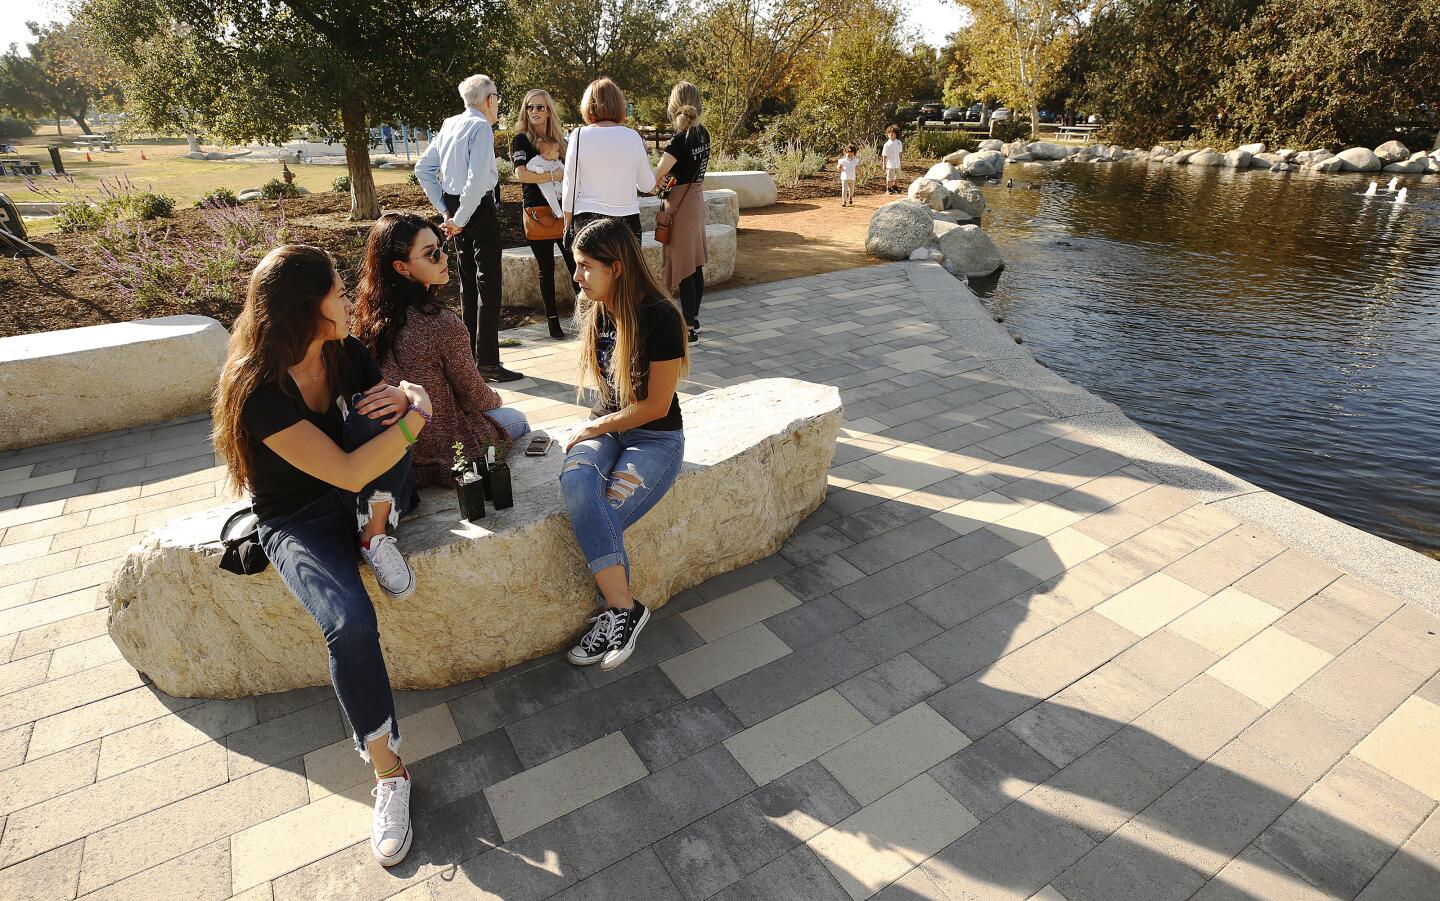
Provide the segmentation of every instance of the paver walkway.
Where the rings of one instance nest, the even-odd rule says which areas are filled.
[[[314,898],[811,899],[1020,898],[1069,899],[1435,899],[1440,892],[1440,621],[1164,484],[1135,462],[1075,438],[1067,424],[949,340],[912,298],[915,264],[894,264],[710,295],[691,390],[762,376],[789,375],[841,385],[848,411],[826,502],[774,556],[680,594],[662,608],[630,663],[609,675],[549,658],[450,689],[400,695],[418,838],[407,862],[386,873],[368,855],[369,788],[328,687],[236,701],[193,701],[158,695],[119,656],[107,637],[101,587],[139,533],[180,512],[215,503],[217,476],[203,418],[0,456],[0,778],[0,898]],[[543,421],[573,416],[572,346],[531,337],[515,364],[534,377],[506,393]]]

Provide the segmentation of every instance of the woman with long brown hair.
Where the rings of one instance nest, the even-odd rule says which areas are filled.
[[[662,499],[680,472],[684,451],[683,419],[675,387],[688,370],[688,350],[681,311],[652,273],[632,232],[623,221],[605,218],[586,225],[575,237],[576,276],[582,288],[578,315],[580,340],[580,389],[593,388],[598,394],[591,418],[570,437],[560,481],[575,537],[595,578],[603,609],[590,621],[592,626],[567,656],[576,665],[599,663],[604,671],[620,666],[630,655],[649,616],[648,609],[631,595],[624,531]]]
[[[699,88],[682,80],[674,86],[669,98],[667,112],[674,129],[674,136],[663,154],[655,171],[657,184],[672,184],[660,216],[670,224],[670,241],[663,246],[663,279],[668,290],[678,296],[688,329],[688,341],[698,341],[699,323],[698,314],[704,289],[703,267],[707,261],[705,233],[707,219],[703,188],[710,158],[710,136],[700,121],[702,104]]]
[[[468,330],[457,314],[438,303],[438,289],[449,281],[449,263],[439,226],[414,214],[389,212],[381,216],[367,237],[355,307],[354,333],[379,362],[384,379],[394,384],[404,380],[426,385],[433,405],[432,421],[412,450],[415,479],[418,486],[449,485],[454,443],[460,441],[471,459],[482,456],[486,447],[496,447],[498,457],[503,459],[513,441],[530,430],[523,412],[502,406],[502,399],[470,362]]]
[[[556,144],[563,158],[565,150],[565,137],[551,96],[547,91],[535,89],[526,93],[522,102],[519,123],[511,145],[511,158],[514,165],[515,179],[523,185],[523,208],[546,207],[549,202],[539,187],[543,184],[563,182],[563,171],[538,173],[526,169],[526,164],[540,153],[536,143],[546,139]],[[575,265],[569,246],[560,239],[526,240],[538,264],[542,299],[544,303],[551,337],[562,340],[565,336],[560,324],[555,291],[555,251],[558,246],[567,270],[573,279]]]
[[[362,561],[371,567],[382,590],[399,601],[413,593],[416,581],[394,539],[386,531],[408,507],[412,491],[409,449],[430,418],[430,398],[418,384],[386,385],[372,355],[348,332],[351,307],[331,256],[317,247],[291,244],[271,250],[252,273],[244,309],[235,324],[214,405],[214,446],[227,462],[232,486],[250,494],[262,548],[285,584],[317,622],[326,640],[332,681],[362,757],[374,767],[377,781],[371,839],[372,855],[385,867],[399,863],[411,846],[409,775],[397,754],[400,736],[389,679],[380,645],[376,612],[359,574]]]

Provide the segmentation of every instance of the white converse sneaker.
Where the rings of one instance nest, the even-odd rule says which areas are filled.
[[[389,867],[398,864],[404,859],[411,847],[413,836],[409,809],[411,782],[407,775],[379,780],[371,795],[376,799],[373,814],[371,844],[373,857],[383,866]]]
[[[613,646],[612,641],[619,627],[623,612],[608,608],[586,621],[593,624],[591,628],[567,654],[567,659],[573,664],[583,666],[600,662]]]
[[[610,649],[603,656],[600,667],[604,671],[609,671],[623,664],[634,651],[638,636],[650,617],[648,609],[636,599],[629,610],[615,610],[618,625],[615,629],[610,644]]]
[[[415,578],[405,558],[399,549],[397,540],[390,535],[382,534],[371,540],[370,547],[360,547],[363,560],[372,567],[376,579],[384,593],[397,600],[404,600],[413,594],[415,587]]]

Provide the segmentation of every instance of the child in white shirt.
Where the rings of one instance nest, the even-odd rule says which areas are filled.
[[[564,163],[559,157],[559,144],[551,138],[540,136],[534,142],[536,153],[525,164],[526,170],[538,174],[544,174],[564,170]],[[543,182],[537,185],[557,218],[563,217],[561,206],[561,182]]]
[[[837,166],[840,176],[840,182],[842,206],[853,205],[853,195],[858,163],[856,146],[852,144],[846,148],[845,155],[839,159]]]
[[[885,165],[886,187],[886,193],[900,193],[901,161],[902,143],[899,139],[899,127],[892,125],[885,130],[888,138],[882,149],[882,157]]]

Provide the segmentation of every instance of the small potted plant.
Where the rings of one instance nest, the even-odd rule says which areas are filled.
[[[486,497],[491,499],[496,510],[506,509],[513,506],[513,494],[510,468],[501,455],[498,459],[494,446],[487,449],[486,460]]]
[[[452,447],[454,451],[454,462],[452,466],[452,474],[455,484],[458,504],[462,518],[468,521],[473,521],[485,516],[485,481],[479,472],[478,467],[467,460],[463,443],[458,441]]]

